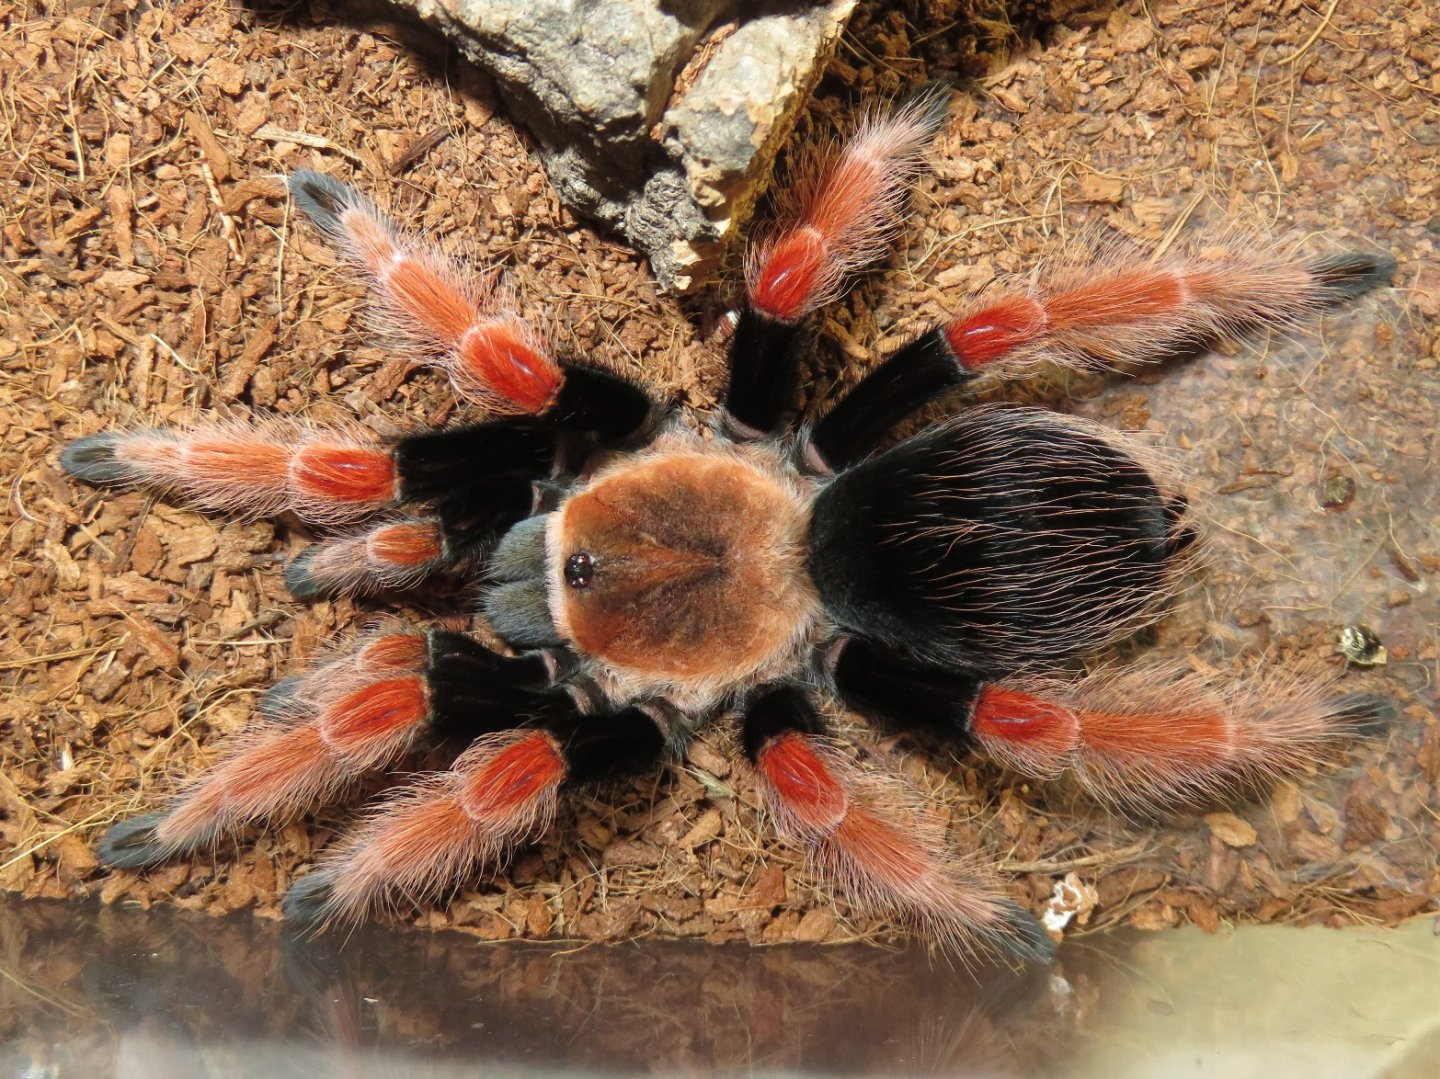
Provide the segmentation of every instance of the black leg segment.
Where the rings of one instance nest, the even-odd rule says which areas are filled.
[[[525,726],[548,731],[559,742],[566,765],[566,784],[584,786],[645,772],[682,749],[688,730],[678,713],[663,701],[645,702],[612,714],[590,713],[586,696],[553,683],[564,657],[551,653],[533,652],[511,657],[499,655],[463,634],[440,631],[430,633],[427,675],[431,696],[431,724],[439,735],[467,742],[486,734]]]
[[[1394,257],[1384,252],[1351,252],[1319,258],[1305,268],[1316,278],[1322,293],[1323,302],[1328,306],[1343,304],[1390,282],[1398,265]]]
[[[428,637],[429,654],[426,675],[430,693],[431,726],[439,736],[467,743],[482,735],[519,726],[528,720],[567,715],[574,708],[567,694],[550,686],[551,666],[540,651],[507,657],[492,651],[464,634],[434,630]]]
[[[549,423],[529,417],[509,417],[484,423],[405,437],[396,444],[395,457],[403,500],[429,503],[439,521],[451,559],[461,561],[491,546],[512,524],[528,515],[534,502],[533,482],[549,477],[557,455],[556,431]]]
[[[728,350],[730,381],[725,396],[725,409],[737,424],[736,437],[769,435],[779,431],[795,407],[796,387],[800,353],[808,343],[808,334],[801,324],[778,321],[748,306],[742,310]]]
[[[642,434],[649,428],[656,407],[643,389],[619,375],[591,366],[570,361],[561,361],[564,381],[554,403],[544,416],[565,431],[593,434],[610,441],[623,441]]]
[[[548,718],[536,724],[556,737],[566,762],[566,786],[587,787],[644,773],[657,767],[672,750],[670,713],[660,704],[632,706],[613,714],[582,715],[577,712],[569,716]]]
[[[941,327],[936,327],[892,354],[866,376],[812,427],[808,443],[830,469],[841,471],[876,450],[885,436],[901,421],[926,404],[956,389],[975,377],[960,364]]]
[[[405,501],[436,501],[448,498],[467,488],[492,482],[496,476],[524,475],[529,481],[547,476],[557,454],[554,426],[531,417],[509,417],[478,424],[402,437],[395,447],[395,459],[401,485],[400,496]]]
[[[809,735],[825,734],[823,721],[815,709],[805,688],[797,684],[784,683],[763,687],[752,694],[745,705],[742,732],[742,745],[745,756],[752,764],[756,763],[759,753],[770,741],[784,734],[793,732]]]
[[[895,650],[861,639],[849,638],[835,644],[827,658],[832,687],[845,706],[876,725],[893,732],[922,734],[950,744],[967,740],[971,711],[981,683],[976,674],[920,663]]]

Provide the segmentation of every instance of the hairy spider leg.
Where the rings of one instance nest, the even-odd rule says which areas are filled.
[[[202,422],[191,427],[100,433],[75,440],[61,453],[62,468],[75,477],[94,484],[124,484],[178,491],[202,507],[257,517],[289,512],[320,526],[344,526],[401,503],[425,503],[431,512],[423,518],[393,517],[309,548],[287,568],[286,583],[299,598],[410,587],[437,573],[473,564],[508,528],[534,510],[536,484],[584,453],[596,437],[624,441],[649,425],[656,410],[643,390],[621,377],[576,365],[549,411],[541,417],[505,417],[457,428],[413,434],[383,446],[366,434],[313,429],[292,420]]]
[[[227,756],[182,793],[168,809],[116,824],[103,839],[98,852],[105,863],[126,869],[147,866],[209,842],[249,824],[275,820],[332,800],[361,775],[399,759],[425,731],[469,741],[479,734],[510,727],[517,712],[542,712],[550,698],[544,691],[561,664],[544,652],[504,658],[461,634],[433,630],[430,634],[382,633],[363,642],[352,652],[276,684],[257,706],[258,725],[231,743]]]
[[[430,356],[446,371],[458,393],[495,411],[537,415],[552,404],[565,377],[548,346],[517,312],[515,300],[502,287],[476,285],[444,254],[398,229],[371,201],[328,175],[302,170],[289,177],[292,198],[340,254],[367,276],[379,309],[374,316],[379,331]]]
[[[304,598],[410,588],[431,577],[474,565],[506,529],[531,512],[535,499],[534,484],[555,469],[562,433],[555,424],[543,418],[506,417],[480,424],[407,436],[393,445],[398,501],[427,504],[430,512],[422,516],[395,514],[310,546],[286,567],[285,580],[293,595]]]
[[[1390,718],[1384,701],[1362,695],[1336,696],[1324,673],[1269,673],[1234,682],[1156,662],[1120,672],[1102,670],[1069,682],[1035,677],[995,681],[975,673],[934,667],[862,639],[841,639],[825,656],[825,669],[838,699],[865,719],[894,732],[926,735],[955,747],[967,745],[1022,774],[1044,781],[1070,771],[1100,801],[1137,808],[1157,808],[1238,788],[1255,788],[1303,771],[1327,757],[1341,742],[1381,731]]]
[[[1296,326],[1326,308],[1341,304],[1389,281],[1396,261],[1383,253],[1352,253],[1318,256],[1283,247],[1252,251],[1238,245],[1207,250],[1196,256],[1159,265],[1134,252],[1118,252],[1090,265],[1064,264],[1027,285],[1007,282],[990,290],[954,319],[926,332],[885,359],[815,425],[810,434],[811,456],[838,470],[870,453],[896,424],[929,401],[961,387],[982,374],[1022,375],[1044,360],[1074,367],[1102,367],[1146,361],[1209,347],[1223,336]]]
[[[896,917],[920,928],[926,936],[955,954],[1004,951],[1023,959],[1045,961],[1054,947],[1035,918],[1006,896],[994,874],[978,859],[956,857],[938,826],[927,823],[924,812],[896,780],[861,771],[825,737],[823,724],[804,690],[791,684],[761,690],[746,706],[742,739],[746,756],[759,779],[765,805],[782,835],[805,845],[814,870],[865,911]]]
[[[1389,281],[1396,264],[1389,255],[1358,253],[1309,257],[1279,248],[1266,252],[1224,248],[1166,265],[1155,265],[1141,257],[1114,257],[1100,265],[1067,267],[1040,279],[1028,294],[1004,289],[977,302],[975,308],[944,325],[943,333],[959,364],[970,372],[999,369],[1012,372],[1044,358],[1083,367],[1150,360],[1184,347],[1209,345],[1221,336],[1295,326],[1324,309],[1347,301]]]
[[[887,732],[924,734],[941,743],[957,748],[969,741],[970,717],[983,680],[977,672],[922,663],[899,651],[862,638],[843,637],[829,646],[821,664],[833,692],[846,708]]]
[[[997,762],[1033,778],[1052,779],[1068,771],[1097,799],[1133,808],[1155,808],[1205,798],[1236,788],[1255,788],[1306,771],[1330,755],[1342,741],[1383,731],[1391,717],[1386,702],[1363,695],[1335,696],[1329,679],[1274,672],[1233,683],[1163,665],[1097,673],[1069,683],[1041,680],[1003,681],[986,685],[975,700],[969,732],[978,748]]]
[[[393,452],[399,501],[426,504],[432,512],[424,517],[392,517],[309,547],[286,568],[286,584],[298,598],[411,588],[436,574],[474,566],[505,532],[536,509],[537,486],[567,466],[567,457],[582,456],[595,435],[623,440],[648,422],[652,407],[641,389],[615,376],[589,368],[576,368],[549,412],[540,417],[506,417],[452,429],[410,435],[396,442]]]
[[[793,401],[799,352],[804,339],[801,319],[839,296],[853,272],[883,257],[901,221],[910,183],[920,170],[922,153],[942,124],[949,95],[946,87],[934,85],[887,114],[872,113],[849,140],[821,160],[802,164],[781,226],[752,245],[747,257],[747,299],[729,349],[730,380],[725,402],[729,416],[738,423],[741,432],[769,433],[777,429]]]
[[[164,811],[121,822],[110,829],[99,845],[99,857],[108,865],[125,868],[145,867],[211,842],[246,825],[283,818],[336,796],[353,778],[402,756],[429,719],[430,705],[425,675],[427,640],[416,634],[392,633],[373,637],[345,656],[276,685],[257,710],[263,721],[229,744],[227,756],[186,789]]]
[[[348,262],[365,273],[380,308],[374,319],[381,333],[434,359],[449,375],[456,392],[496,413],[546,415],[562,427],[622,438],[635,433],[648,419],[652,405],[645,393],[627,379],[589,366],[556,358],[550,347],[518,314],[518,301],[507,288],[475,284],[453,260],[394,226],[366,197],[327,175],[302,170],[290,178],[290,190],[298,205]]]
[[[921,169],[921,155],[943,122],[949,95],[948,86],[934,86],[923,91],[887,114],[873,113],[839,149],[804,169],[789,198],[793,210],[783,228],[755,245],[747,261],[747,282],[750,305],[775,320],[792,322],[838,297],[850,273],[884,256],[902,220],[909,183]]]
[[[253,516],[291,512],[310,522],[331,525],[357,520],[393,502],[399,494],[399,477],[391,452],[349,432],[313,430],[292,422],[276,420],[256,425],[230,421],[202,423],[191,427],[99,433],[74,441],[61,453],[61,466],[70,474],[89,483],[136,485],[178,491],[205,508]]]
[[[563,791],[630,776],[653,768],[678,748],[675,713],[659,703],[633,706],[613,714],[589,715],[558,691],[543,716],[514,717],[526,726],[484,734],[458,758],[450,771],[429,776],[382,803],[335,854],[290,888],[283,903],[287,918],[316,925],[357,921],[380,905],[422,900],[466,878],[480,866],[500,864],[518,844],[537,837],[551,822]]]
[[[349,595],[408,589],[454,564],[440,520],[431,518],[391,517],[381,521],[310,546],[286,566],[284,578],[288,590],[299,599],[327,595]]]

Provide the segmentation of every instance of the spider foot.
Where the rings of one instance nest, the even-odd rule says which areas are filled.
[[[921,169],[923,153],[943,123],[949,98],[948,87],[934,83],[887,114],[874,113],[841,148],[804,170],[794,188],[782,226],[752,245],[747,254],[747,298],[729,347],[730,379],[724,400],[732,433],[749,438],[776,430],[793,401],[798,359],[805,343],[804,318],[840,295],[858,269],[883,257],[903,217],[909,185]]]
[[[1333,699],[1329,704],[1337,725],[1347,730],[1350,735],[1356,738],[1369,738],[1387,733],[1399,720],[1399,712],[1394,702],[1388,699],[1368,694],[1353,694]]]
[[[518,843],[544,829],[554,813],[557,792],[565,774],[564,759],[550,735],[531,731],[487,736],[460,757],[451,771],[429,777],[388,801],[326,864],[296,883],[284,901],[285,914],[314,925],[359,920],[377,906],[401,896],[414,899],[431,896],[483,864],[496,862]]]
[[[105,833],[97,846],[96,853],[102,863],[113,868],[126,869],[147,868],[164,861],[174,852],[172,847],[157,839],[156,830],[166,815],[162,813],[151,813],[122,820],[111,826]]]
[[[956,390],[984,374],[1023,377],[1047,362],[1081,369],[1109,368],[1196,354],[1228,336],[1252,334],[1270,327],[1288,330],[1391,281],[1397,260],[1380,251],[1306,255],[1295,246],[1251,243],[1220,244],[1161,264],[1139,252],[1116,249],[1092,261],[1061,258],[1034,279],[999,282],[950,320],[923,333],[875,366],[812,428],[806,455],[836,472],[866,457],[895,425],[926,403]],[[741,348],[754,353],[758,341],[746,340]],[[756,339],[759,324],[747,330]]]
[[[1373,290],[1390,283],[1398,266],[1397,258],[1385,252],[1349,252],[1340,254],[1320,257],[1310,262],[1307,268],[1325,305],[1338,305],[1360,297]]]
[[[1004,927],[998,930],[987,927],[977,928],[976,934],[990,951],[1010,956],[1022,962],[1046,965],[1054,960],[1057,945],[1040,920],[1030,911],[1011,900],[1002,900],[997,905],[997,911]]]
[[[278,721],[293,717],[297,712],[297,698],[308,679],[302,674],[294,674],[282,678],[265,691],[255,705],[255,713],[258,718],[265,721]]]
[[[282,913],[285,919],[307,926],[323,925],[333,902],[334,874],[321,870],[316,870],[295,881],[286,892],[282,901]]]
[[[69,474],[87,483],[98,485],[110,485],[124,483],[130,480],[132,475],[128,467],[116,457],[116,449],[120,436],[110,432],[102,432],[81,438],[69,444],[62,452],[60,458],[61,467]]]
[[[452,259],[395,226],[369,199],[329,176],[301,170],[290,177],[289,187],[295,202],[338,252],[367,277],[379,309],[375,319],[386,335],[434,358],[462,396],[504,412],[535,414],[545,411],[554,401],[566,377],[546,342],[521,318],[508,291],[472,281]]]

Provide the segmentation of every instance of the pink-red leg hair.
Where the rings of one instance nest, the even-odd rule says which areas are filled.
[[[286,568],[285,580],[293,595],[299,596],[360,594],[409,588],[442,569],[449,563],[440,523],[434,520],[396,517],[368,526],[349,534],[329,538],[307,549]]]
[[[421,900],[473,872],[479,865],[499,863],[517,845],[540,834],[553,818],[560,784],[566,776],[566,761],[554,737],[542,731],[517,730],[482,737],[457,759],[452,770],[425,779],[382,804],[334,856],[296,884],[286,896],[286,915],[313,924],[359,921],[375,908],[402,899]]]
[[[800,171],[802,176],[789,200],[792,207],[786,225],[752,248],[747,259],[747,281],[751,305],[781,322],[793,322],[839,296],[849,273],[884,256],[901,220],[910,182],[921,167],[921,153],[935,135],[948,94],[932,90],[889,114],[872,114],[849,141],[820,162]]]
[[[426,657],[425,638],[410,634],[383,634],[366,642],[353,652],[276,689],[280,697],[264,706],[269,719],[234,740],[226,757],[185,790],[167,810],[155,818],[142,818],[143,828],[122,833],[111,864],[150,864],[178,851],[192,849],[252,823],[282,819],[331,798],[362,773],[393,761],[409,749],[429,718],[428,692],[423,673]]]
[[[256,424],[233,421],[206,422],[185,428],[100,433],[74,442],[62,456],[62,464],[73,474],[93,482],[120,482],[180,492],[202,507],[249,516],[268,516],[288,511],[315,523],[336,524],[359,519],[396,500],[399,480],[391,453],[360,433],[314,430],[294,422],[274,420]]]
[[[983,689],[974,708],[971,732],[981,750],[994,760],[1028,776],[1048,780],[1069,772],[1098,800],[1136,808],[1157,807],[1194,800],[1303,773],[1376,720],[1370,699],[1337,696],[1327,680],[1277,673],[1231,682],[1166,666],[1151,666],[1134,670],[1096,673],[1073,683],[1031,680],[996,683]]]
[[[491,283],[477,283],[441,252],[400,230],[365,197],[326,175],[301,171],[291,178],[291,191],[300,206],[345,259],[362,272],[370,284],[378,310],[373,314],[377,327],[385,336],[430,358],[448,373],[457,393],[496,412],[535,414],[544,411],[553,401],[563,381],[563,373],[546,344],[520,316],[508,291]]]
[[[1292,327],[1326,307],[1388,279],[1394,262],[1383,256],[1307,254],[1292,245],[1267,245],[1242,239],[1157,263],[1138,251],[1116,249],[1096,261],[1065,260],[1028,282],[1011,281],[995,286],[942,328],[961,365],[972,372],[995,371],[1010,375],[1044,360],[1080,367],[1140,362],[1164,356],[1186,346],[1211,342],[1225,335]]]
[[[954,954],[994,951],[1001,947],[1026,955],[1037,947],[993,873],[975,858],[960,858],[949,848],[942,831],[895,779],[863,772],[823,737],[790,731],[771,740],[756,755],[755,768],[767,808],[782,835],[805,844],[815,870],[857,906],[870,912],[893,916],[919,927],[925,936]]]

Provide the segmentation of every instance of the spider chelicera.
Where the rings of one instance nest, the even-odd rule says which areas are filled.
[[[294,202],[371,285],[382,330],[447,370],[460,396],[489,410],[487,421],[384,441],[277,420],[95,434],[70,444],[61,463],[80,480],[170,487],[209,509],[256,515],[286,512],[338,531],[289,565],[285,581],[298,597],[411,588],[438,574],[469,574],[483,583],[483,613],[514,654],[501,654],[458,632],[386,631],[268,692],[252,730],[160,812],[115,824],[99,847],[111,867],[142,868],[336,797],[361,775],[397,762],[431,733],[468,743],[450,770],[422,777],[389,797],[285,896],[286,915],[313,923],[361,917],[378,905],[434,895],[544,830],[566,792],[678,760],[700,726],[738,715],[741,747],[779,832],[808,848],[814,868],[853,903],[906,918],[943,945],[1044,957],[1049,938],[981,858],[958,855],[898,779],[868,770],[826,733],[825,710],[836,705],[884,728],[964,745],[1030,777],[1072,775],[1103,802],[1159,807],[1294,771],[1381,717],[1379,703],[1285,675],[1226,685],[1155,664],[1076,677],[1068,668],[1156,616],[1194,538],[1185,498],[1147,457],[1102,426],[1035,409],[969,406],[891,446],[891,431],[919,408],[984,378],[1023,376],[1040,363],[1087,366],[1142,362],[1269,326],[1288,327],[1385,282],[1394,265],[1385,255],[1226,247],[1160,261],[1124,254],[996,283],[952,318],[882,359],[824,415],[804,424],[793,413],[809,315],[841,292],[854,271],[886,253],[925,149],[945,117],[946,93],[931,90],[868,122],[808,172],[783,220],[750,247],[745,300],[734,317],[723,407],[705,423],[600,366],[555,356],[503,289],[484,287],[332,177],[301,171],[289,180]]]

